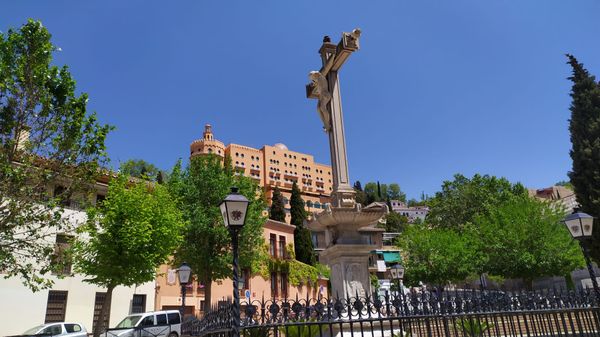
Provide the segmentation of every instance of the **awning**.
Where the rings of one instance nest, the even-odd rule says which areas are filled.
[[[384,261],[387,263],[401,262],[400,252],[396,252],[384,251],[383,254]]]

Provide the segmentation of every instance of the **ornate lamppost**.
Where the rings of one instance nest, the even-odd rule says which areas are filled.
[[[400,287],[404,274],[404,268],[401,264],[397,264],[391,267],[390,266],[390,271],[392,278],[396,280],[397,286],[397,295],[395,296],[399,296],[401,288]]]
[[[244,196],[238,193],[238,188],[232,186],[231,193],[221,202],[220,207],[225,226],[228,228],[232,239],[233,261],[233,297],[234,301],[233,306],[233,324],[232,328],[233,332],[233,337],[239,337],[240,321],[240,304],[238,278],[238,241],[239,233],[245,224],[246,214],[249,202]]]
[[[183,320],[185,307],[186,291],[186,287],[187,285],[190,281],[191,273],[191,269],[186,262],[183,262],[182,264],[177,271],[178,273],[179,282],[181,287],[181,297],[182,295],[181,310],[180,308],[182,318]]]
[[[600,290],[589,254],[589,244],[591,243],[594,217],[585,213],[577,211],[565,217],[563,222],[567,227],[572,237],[578,241],[583,252],[592,283],[596,295],[596,299],[600,304]]]

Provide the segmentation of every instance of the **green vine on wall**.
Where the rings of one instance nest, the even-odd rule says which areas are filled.
[[[320,277],[330,278],[330,271],[327,266],[320,264],[313,266],[303,263],[295,259],[294,249],[292,244],[286,245],[286,253],[284,258],[272,257],[268,254],[269,248],[268,244],[264,246],[263,253],[253,266],[253,271],[261,275],[264,279],[268,279],[272,273],[284,273],[288,274],[288,279],[290,284],[297,287],[305,284],[314,286]]]

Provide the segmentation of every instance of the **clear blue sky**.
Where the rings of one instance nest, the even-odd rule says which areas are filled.
[[[591,72],[600,76],[600,4],[597,0],[577,1],[478,1],[185,1],[12,1],[3,1],[0,11],[0,30],[21,26],[29,17],[42,20],[53,35],[53,42],[62,48],[54,62],[69,65],[81,91],[90,93],[90,108],[97,111],[102,121],[117,126],[107,142],[113,167],[130,158],[141,158],[168,170],[179,157],[187,158],[190,141],[201,136],[204,123],[211,123],[219,140],[258,147],[283,141],[292,150],[314,154],[317,162],[329,163],[328,143],[316,112],[315,101],[304,98],[308,72],[321,66],[317,52],[324,34],[338,41],[340,32],[362,27],[361,50],[353,55],[340,73],[351,180],[398,182],[409,197],[418,197],[422,191],[432,194],[455,173],[487,173],[522,182],[529,187],[544,187],[563,179],[570,168],[568,127],[570,72],[564,53],[573,53]]]

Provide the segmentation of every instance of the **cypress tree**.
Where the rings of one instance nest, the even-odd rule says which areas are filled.
[[[285,222],[285,212],[282,194],[277,186],[273,192],[271,205],[269,214],[269,218],[276,221]]]
[[[356,202],[364,206],[368,205],[367,204],[367,196],[365,192],[364,192],[361,184],[360,181],[356,181],[353,187],[356,193],[355,200],[356,198]]]
[[[572,169],[569,173],[569,177],[582,211],[596,217],[593,235],[592,258],[600,262],[600,224],[598,220],[600,216],[600,83],[596,82],[595,77],[591,75],[575,57],[567,54],[573,73],[569,78],[573,83],[571,91],[572,102],[570,106],[571,116],[569,128],[571,135],[572,148],[570,153],[573,163]]]
[[[304,202],[301,196],[301,192],[295,181],[292,187],[290,202],[291,224],[296,226],[294,233],[294,243],[296,259],[301,262],[311,265],[315,265],[316,261],[313,249],[311,234],[309,230],[304,225],[304,221],[307,217],[307,213],[304,208]]]

